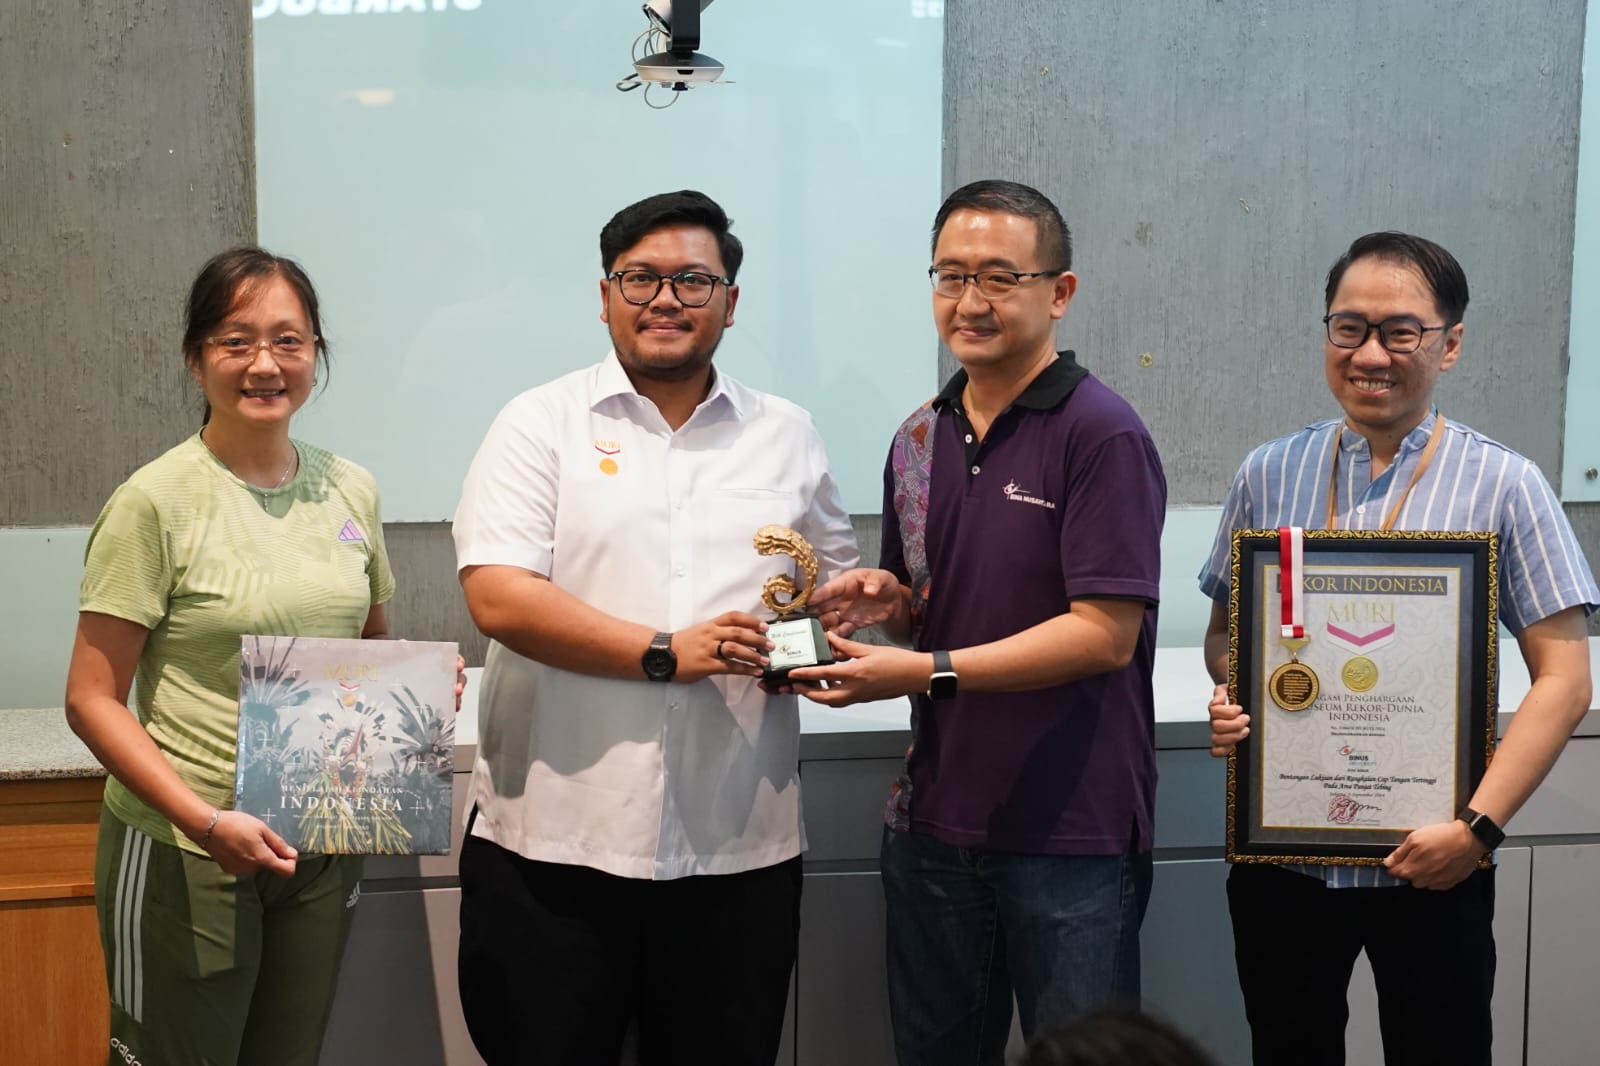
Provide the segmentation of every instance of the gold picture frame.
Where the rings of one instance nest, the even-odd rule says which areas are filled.
[[[1450,820],[1470,799],[1491,759],[1496,736],[1499,536],[1480,532],[1304,531],[1301,573],[1307,643],[1296,639],[1293,651],[1280,650],[1279,530],[1245,529],[1232,534],[1228,696],[1251,716],[1251,733],[1227,758],[1226,859],[1238,863],[1377,865],[1418,825]],[[1288,667],[1292,676],[1281,693],[1269,687]]]

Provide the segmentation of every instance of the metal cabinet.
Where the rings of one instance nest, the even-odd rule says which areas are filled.
[[[334,1007],[320,1061],[326,1066],[381,1062],[414,1066],[483,1066],[466,1032],[457,993],[456,954],[459,926],[459,890],[455,888],[385,891],[367,888],[360,898],[340,976]]]
[[[884,907],[878,874],[874,871],[806,875],[802,900],[802,933],[797,965],[794,1062],[799,1066],[884,1066],[894,1061],[889,1022],[884,956]]]
[[[1562,1066],[1592,1060],[1600,1040],[1600,1016],[1589,1002],[1600,979],[1600,933],[1590,903],[1600,876],[1600,843],[1586,844],[1600,827],[1600,795],[1592,786],[1600,767],[1600,739],[1575,738],[1542,788],[1509,828],[1517,840],[1499,853],[1495,926],[1498,956],[1494,1017],[1496,1066],[1521,1066],[1526,1035],[1526,1066]],[[800,945],[783,1048],[781,1066],[882,1066],[893,1061],[883,957],[884,907],[877,869],[882,805],[902,764],[892,743],[869,737],[858,742],[865,757],[850,757],[843,743],[801,763],[808,834]],[[329,1065],[373,1061],[422,1066],[481,1066],[461,1019],[455,976],[458,900],[453,859],[378,859],[369,864],[322,1061]],[[1152,898],[1142,935],[1146,1005],[1197,1037],[1220,1062],[1248,1062],[1248,1031],[1234,972],[1225,887],[1228,866],[1221,859],[1224,764],[1193,748],[1159,751],[1157,858]],[[1369,967],[1359,959],[1351,986],[1347,1062],[1381,1062],[1376,1001]]]
[[[1593,1062],[1600,1056],[1600,1012],[1596,1008],[1595,988],[1600,987],[1600,930],[1595,921],[1596,886],[1600,884],[1600,844],[1580,845],[1546,845],[1533,849],[1527,980],[1527,1066],[1563,1066]],[[1503,912],[1503,899],[1497,899],[1497,913]]]

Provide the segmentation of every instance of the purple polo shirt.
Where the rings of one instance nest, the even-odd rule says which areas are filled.
[[[1077,365],[1070,350],[1039,374],[978,442],[960,402],[967,374],[959,370],[938,397],[926,540],[931,587],[916,645],[919,650],[956,649],[1003,639],[1068,611],[1075,598],[1140,599],[1148,604],[1132,661],[1123,669],[1054,687],[1015,693],[960,692],[952,701],[914,697],[913,746],[888,814],[891,826],[931,834],[949,845],[1011,852],[1069,855],[1121,854],[1151,850],[1156,780],[1152,678],[1166,485],[1159,457],[1145,425],[1127,402]],[[893,475],[886,466],[881,565],[908,583],[900,527],[893,505]]]

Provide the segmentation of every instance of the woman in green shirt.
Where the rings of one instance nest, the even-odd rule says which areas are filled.
[[[110,498],[90,534],[66,698],[68,722],[109,772],[97,854],[96,893],[112,1008],[110,1062],[315,1064],[358,889],[360,859],[346,856],[301,856],[261,820],[230,807],[234,776],[240,635],[255,634],[380,638],[389,635],[384,606],[394,593],[373,477],[360,467],[289,436],[290,419],[307,400],[327,359],[315,289],[298,264],[249,246],[219,254],[201,269],[189,298],[182,355],[208,406],[202,429],[136,472]]]

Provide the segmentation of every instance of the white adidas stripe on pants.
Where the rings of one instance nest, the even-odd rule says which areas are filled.
[[[117,881],[113,919],[113,938],[114,946],[112,1000],[136,1022],[142,1022],[143,991],[142,912],[152,838],[125,826],[123,852]]]

